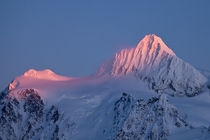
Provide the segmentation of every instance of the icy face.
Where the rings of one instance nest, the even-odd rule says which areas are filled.
[[[152,34],[153,35],[148,35],[143,38],[139,43],[136,48],[124,49],[117,53],[113,62],[111,73],[114,76],[125,75],[131,73],[133,73],[142,80],[148,82],[150,88],[158,92],[166,92],[170,94],[193,96],[199,93],[207,80],[200,72],[193,67],[176,56],[171,49],[169,49],[163,41],[158,37]]]

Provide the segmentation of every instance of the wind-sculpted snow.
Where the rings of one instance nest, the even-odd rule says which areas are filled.
[[[11,140],[24,139],[22,140],[35,139],[64,139],[69,138],[71,133],[76,123],[70,121],[68,118],[65,118],[64,114],[59,111],[55,106],[48,107],[46,106],[36,90],[32,89],[23,89],[15,93],[11,92],[1,100],[0,105],[0,139],[4,140],[8,139]]]
[[[199,94],[204,86],[207,80],[200,72],[193,67],[176,56],[171,49],[168,48],[162,40],[158,37],[152,34],[153,35],[148,35],[143,38],[139,43],[136,48],[126,49],[121,50],[120,52],[116,54],[113,62],[111,74],[115,76],[124,75],[131,73],[133,73],[139,78],[144,81],[148,83],[150,88],[158,92],[164,92],[168,93],[172,95],[182,95],[193,96]]]
[[[169,134],[170,136],[170,131],[177,128],[177,129],[182,127],[191,129],[189,128],[193,127],[189,125],[180,115],[177,109],[173,105],[169,104],[167,99],[165,95],[161,95],[158,97],[154,97],[147,100],[141,99],[136,99],[133,97],[123,92],[123,96],[115,103],[114,111],[115,113],[113,121],[113,127],[111,131],[112,135],[111,139],[122,140],[120,139],[131,140],[143,139],[154,140],[163,140],[168,139]]]

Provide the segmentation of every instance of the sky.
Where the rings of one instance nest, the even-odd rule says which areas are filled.
[[[134,0],[130,1],[126,0],[88,0],[34,0],[1,0],[0,5],[0,90],[4,89],[14,78],[21,75],[28,70],[32,68],[37,70],[50,69],[56,73],[64,76],[79,77],[86,76],[95,72],[100,65],[105,61],[113,57],[116,52],[123,48],[135,47],[138,43],[145,35],[153,33],[161,37],[168,47],[172,49],[176,55],[197,68],[206,70],[210,70],[210,7],[210,0],[176,0],[172,1],[166,0]]]

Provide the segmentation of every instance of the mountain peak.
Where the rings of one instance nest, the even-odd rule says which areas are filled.
[[[158,51],[165,52],[171,55],[175,55],[175,53],[169,48],[167,46],[162,40],[162,39],[154,34],[148,34],[150,35],[146,35],[139,43],[136,48],[137,49],[141,49],[141,47],[145,54],[146,52],[147,51],[157,53],[159,53],[155,51]]]
[[[23,76],[27,78],[37,79],[50,80],[59,81],[72,79],[70,77],[66,77],[55,74],[54,72],[48,69],[42,70],[44,71],[39,71],[34,69],[30,69],[26,72],[25,72]]]
[[[115,58],[113,64],[113,69],[112,73],[113,75],[124,74],[137,70],[137,69],[143,71],[147,72],[153,67],[154,67],[158,66],[161,61],[165,58],[170,58],[168,57],[176,56],[174,52],[166,46],[166,45],[162,40],[161,38],[153,34],[149,34],[151,35],[146,35],[138,44],[136,48],[127,49],[123,49],[118,53],[116,53]]]
[[[39,71],[34,69],[30,69],[24,73],[24,76],[27,77],[32,77],[40,79],[45,79],[47,75],[48,76],[52,76],[56,74],[55,73],[48,69],[42,70],[44,71]]]
[[[124,49],[117,53],[116,54],[114,59],[112,63],[111,75],[115,76],[124,75],[131,73],[134,73],[138,77],[143,80],[148,82],[150,88],[158,92],[163,92],[176,93],[184,95],[192,96],[198,94],[201,90],[207,80],[200,72],[193,67],[176,56],[174,52],[169,48],[166,45],[161,38],[153,34],[145,36],[138,44],[136,48]]]

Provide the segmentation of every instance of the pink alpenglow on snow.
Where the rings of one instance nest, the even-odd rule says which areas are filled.
[[[136,48],[126,49],[121,50],[119,53],[116,53],[112,66],[111,75],[116,76],[126,75],[130,73],[133,73],[142,80],[148,82],[150,88],[158,92],[166,92],[172,94],[177,93],[175,94],[192,96],[199,93],[207,81],[207,80],[200,72],[190,65],[175,55],[175,54],[172,50],[168,48],[161,38],[153,34],[145,36],[139,43]]]
[[[21,76],[16,78],[9,86],[10,90],[18,86],[21,87],[29,87],[34,88],[43,89],[47,87],[51,88],[68,86],[66,87],[72,87],[72,85],[77,85],[87,83],[95,83],[103,81],[104,76],[112,78],[124,76],[128,74],[134,74],[136,78],[144,81],[149,84],[149,87],[157,92],[163,92],[171,94],[175,94],[192,96],[199,93],[205,84],[207,80],[200,72],[193,67],[176,56],[172,50],[168,48],[161,38],[153,34],[145,36],[138,44],[136,48],[127,49],[123,49],[118,53],[116,53],[115,58],[103,64],[95,74],[87,77],[77,78],[67,77],[58,75],[48,69],[41,71],[39,71],[32,69],[26,72]]]
[[[50,80],[59,81],[63,81],[72,79],[73,78],[58,75],[51,71],[52,70],[47,69],[42,71],[38,71],[33,69],[32,69],[28,70],[28,71],[24,73],[24,77],[32,78],[33,79],[37,79]]]
[[[142,70],[146,69],[145,70],[146,73],[152,66],[157,66],[161,61],[163,59],[166,57],[171,56],[176,56],[174,52],[166,46],[166,45],[162,40],[161,38],[153,34],[149,35],[146,35],[139,43],[136,48],[126,49],[121,50],[119,53],[116,53],[115,58],[113,65],[112,75],[121,74],[125,74],[133,71],[137,69]]]
[[[34,70],[36,69],[31,69],[27,71],[22,75],[20,76],[15,78],[9,85],[9,90],[12,90],[18,88],[32,88],[41,89],[52,88],[52,89],[60,86],[67,85],[64,83],[68,83],[71,81],[80,78],[68,77],[67,77],[55,74],[55,73],[48,69],[42,71]]]

